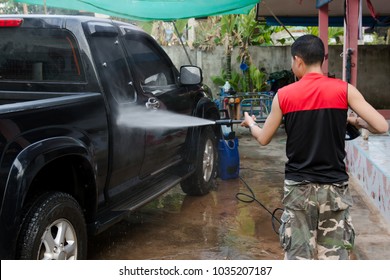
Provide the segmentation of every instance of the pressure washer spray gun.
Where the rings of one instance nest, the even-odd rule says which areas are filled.
[[[225,119],[219,119],[221,120],[216,120],[215,123],[217,125],[226,125],[228,126],[234,124],[240,124],[244,121],[242,120]],[[265,119],[258,119],[254,121],[257,123],[264,123],[265,121]]]
[[[223,118],[225,119],[220,119],[215,121],[215,125],[219,125],[221,128],[223,139],[234,139],[235,137],[235,133],[233,130],[232,125],[235,124],[241,124],[243,120],[238,120]],[[265,119],[258,119],[254,121],[257,123],[264,123],[265,121]]]
[[[226,126],[230,126],[233,124],[240,124],[244,121],[242,119],[238,119],[238,120],[230,118],[229,113],[227,109],[221,109],[219,110],[220,114],[220,118],[219,120],[215,120],[215,125]],[[267,118],[262,118],[260,119],[256,119],[255,122],[258,123],[264,123],[266,119]]]
[[[345,140],[347,141],[352,140],[360,136],[361,135],[359,130],[354,126],[352,124],[348,123],[346,127],[346,131]],[[221,120],[216,120],[215,123],[217,125],[223,125],[230,126],[233,124],[238,124],[242,123],[243,120],[223,119],[219,119]],[[265,119],[258,119],[254,121],[257,123],[264,123],[265,121]]]

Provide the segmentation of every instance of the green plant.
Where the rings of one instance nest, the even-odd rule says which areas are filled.
[[[344,33],[344,29],[341,27],[329,27],[328,30],[328,39],[329,43],[332,43],[331,39],[335,40],[336,44],[340,44],[342,43],[340,38],[342,37]],[[310,27],[306,27],[307,33],[310,34],[314,35],[319,36],[319,28],[315,26],[308,26]]]
[[[267,78],[265,73],[257,68],[256,66],[251,65],[249,69],[250,77],[252,81],[253,88],[250,90],[253,92],[257,92],[264,91],[266,88],[266,82]]]
[[[202,51],[210,51],[214,50],[216,46],[221,44],[221,30],[219,22],[220,18],[215,16],[213,17],[208,17],[207,20],[203,20],[197,21],[197,27],[195,28],[196,38],[193,46],[197,48]]]
[[[238,92],[242,91],[241,81],[242,77],[238,72],[232,71],[230,77],[228,77],[228,76],[225,69],[222,69],[221,72],[220,76],[212,76],[210,77],[213,83],[221,88],[225,83],[227,80],[231,86],[234,90]]]
[[[72,15],[83,14],[88,14],[88,13],[75,10],[71,10],[52,7],[47,7],[44,3],[44,1],[42,1],[43,5],[33,5],[31,4],[29,5],[13,1],[14,0],[0,0],[0,14],[21,14],[25,13],[32,14],[68,14]]]
[[[211,79],[216,86],[222,87],[227,80],[236,92],[258,92],[266,90],[266,81],[267,79],[266,74],[253,65],[251,65],[247,71],[248,75],[246,76],[236,71],[231,71],[231,77],[229,78],[225,70],[222,70],[220,76],[212,76]],[[247,77],[248,76],[251,82],[249,84]]]

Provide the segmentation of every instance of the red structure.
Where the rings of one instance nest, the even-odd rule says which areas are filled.
[[[256,18],[260,21],[265,21],[270,25],[301,26],[319,26],[320,38],[324,41],[327,54],[328,48],[328,30],[329,26],[344,26],[344,48],[343,79],[348,81],[357,87],[357,72],[358,50],[358,44],[360,33],[362,26],[372,26],[379,22],[383,19],[390,16],[390,6],[388,1],[378,0],[275,0],[262,0],[258,5]],[[323,68],[324,73],[328,73],[328,60],[326,56]]]

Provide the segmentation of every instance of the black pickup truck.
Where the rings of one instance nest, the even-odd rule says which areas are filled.
[[[202,72],[198,67],[189,65],[176,69],[171,60],[152,37],[133,25],[108,19],[80,16],[8,15],[0,17],[0,243],[0,259],[87,259],[87,236],[100,233],[120,220],[126,214],[140,207],[178,184],[187,195],[202,195],[210,192],[216,173],[218,129],[216,125],[159,127],[160,120],[156,114],[155,127],[140,125],[144,117],[153,117],[149,110],[170,112],[182,116],[214,120],[219,119],[219,111],[202,87]],[[142,112],[133,115],[128,112]]]

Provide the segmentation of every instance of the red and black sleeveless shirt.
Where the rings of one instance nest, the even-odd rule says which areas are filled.
[[[341,80],[327,77],[321,74],[315,73],[309,73],[304,76],[298,81],[279,89],[278,96],[280,107],[283,113],[285,124],[285,129],[287,134],[286,155],[288,159],[285,168],[285,178],[291,180],[298,181],[302,181],[306,180],[315,183],[336,183],[348,180],[348,175],[346,171],[344,159],[345,157],[345,141],[346,123],[348,107],[347,90],[348,84]]]

